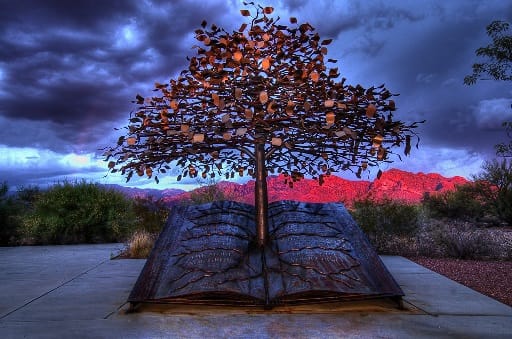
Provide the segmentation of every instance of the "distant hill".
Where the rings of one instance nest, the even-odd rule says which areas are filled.
[[[120,185],[112,184],[104,184],[103,187],[113,189],[122,193],[126,196],[132,198],[144,198],[151,197],[157,200],[159,199],[168,198],[180,195],[186,192],[186,191],[179,189],[165,189],[161,190],[157,189],[143,189],[131,187],[125,187]]]
[[[357,181],[344,179],[333,175],[326,177],[324,184],[320,186],[316,180],[304,179],[294,183],[293,188],[286,184],[284,176],[275,176],[267,178],[269,202],[281,200],[293,200],[307,202],[343,202],[350,206],[354,200],[368,198],[375,200],[389,199],[412,203],[420,202],[425,193],[433,194],[453,190],[456,186],[469,182],[464,178],[459,176],[447,178],[435,173],[413,173],[395,169],[384,172],[380,178],[373,181]],[[244,184],[222,181],[217,184],[221,191],[232,200],[254,204],[254,181],[250,181]],[[178,193],[179,190],[164,190],[160,196],[167,204],[172,205],[178,201],[190,198],[190,192],[184,192]]]

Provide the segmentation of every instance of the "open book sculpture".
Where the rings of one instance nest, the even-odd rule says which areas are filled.
[[[167,222],[129,297],[129,302],[134,306],[139,303],[178,303],[232,305],[261,305],[268,309],[273,306],[386,297],[396,298],[399,302],[403,293],[383,264],[364,234],[341,204],[322,204],[282,201],[269,204],[268,215],[269,232],[267,244],[262,248],[254,241],[256,234],[254,206],[230,201],[223,201],[193,206],[178,206],[173,209]]]

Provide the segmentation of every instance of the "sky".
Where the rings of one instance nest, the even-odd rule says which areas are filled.
[[[81,179],[101,183],[124,184],[125,178],[118,174],[109,174],[100,149],[115,145],[120,132],[114,129],[128,125],[129,113],[137,108],[132,102],[137,94],[152,96],[155,82],[166,83],[189,65],[185,57],[194,55],[194,32],[204,20],[233,32],[246,20],[238,11],[247,6],[236,0],[74,0],[0,0],[0,182],[6,181],[12,189]],[[472,86],[463,85],[464,76],[471,74],[471,65],[480,60],[475,55],[475,50],[490,43],[484,27],[494,20],[512,21],[512,2],[500,0],[473,1],[469,0],[397,0],[333,1],[311,0],[260,1],[261,6],[272,6],[286,25],[291,16],[316,28],[322,39],[333,38],[328,57],[337,59],[340,72],[350,85],[360,84],[366,87],[383,84],[397,94],[395,118],[407,122],[427,120],[417,131],[421,139],[419,147],[401,161],[383,165],[380,169],[398,168],[413,172],[436,172],[448,177],[457,175],[469,178],[480,171],[483,162],[495,157],[494,144],[507,140],[501,122],[512,119],[512,88],[510,83],[484,80]],[[191,188],[197,181],[177,181],[170,175],[155,186],[153,179],[131,179],[130,186],[161,188]],[[350,174],[343,174],[350,179],[356,179]],[[375,170],[368,177],[375,178]]]

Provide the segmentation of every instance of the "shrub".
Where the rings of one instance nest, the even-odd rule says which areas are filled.
[[[420,222],[420,208],[417,206],[390,200],[385,200],[377,202],[369,199],[354,202],[351,214],[362,229],[379,252],[383,253],[387,253],[391,250],[390,246],[396,243],[395,238],[407,238],[412,236],[417,232]]]
[[[433,242],[438,248],[443,257],[448,257],[460,259],[497,259],[501,257],[500,248],[502,247],[494,241],[488,231],[475,229],[466,224],[454,224],[450,225],[444,224],[432,232]]]
[[[169,213],[169,209],[162,200],[156,200],[152,197],[142,198],[138,197],[133,199],[133,206],[132,204],[133,211],[136,216],[136,224],[135,228],[138,230],[143,230],[152,233],[159,233],[166,221]]]
[[[488,209],[488,187],[482,183],[470,183],[458,186],[455,190],[431,195],[425,195],[421,202],[432,217],[439,218],[443,217],[468,221],[474,221],[482,218]]]
[[[8,196],[8,186],[6,182],[3,182],[0,186],[0,246],[10,245],[15,244],[18,237],[18,231],[20,222],[18,217],[22,210],[21,207],[13,197]]]
[[[136,217],[133,210],[131,201],[116,191],[104,188],[96,184],[81,181],[75,183],[63,182],[52,187],[47,191],[39,194],[38,198],[34,201],[33,211],[23,217],[23,230],[26,242],[30,243],[53,244],[87,243],[104,242],[115,242],[124,240],[136,228]]]
[[[230,198],[225,195],[223,191],[218,187],[216,183],[210,182],[201,186],[197,189],[191,192],[191,196],[190,197],[191,203],[196,204],[201,204],[205,203],[226,200]]]

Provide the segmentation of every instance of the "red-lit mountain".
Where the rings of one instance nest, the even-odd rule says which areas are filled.
[[[344,179],[333,175],[326,177],[324,183],[321,187],[316,180],[304,179],[294,183],[293,188],[289,187],[282,175],[267,178],[269,202],[281,200],[293,200],[307,202],[342,202],[350,206],[354,200],[369,198],[375,200],[381,200],[386,198],[411,203],[418,203],[426,193],[443,192],[453,190],[456,186],[469,182],[464,178],[459,176],[447,178],[435,173],[426,174],[422,173],[412,173],[394,169],[382,173],[381,179],[376,179],[372,182],[368,181],[355,181]],[[254,180],[244,184],[223,181],[217,184],[219,189],[231,200],[254,204]],[[180,200],[190,198],[191,193],[187,192],[179,195],[166,196],[162,198],[170,204]]]

